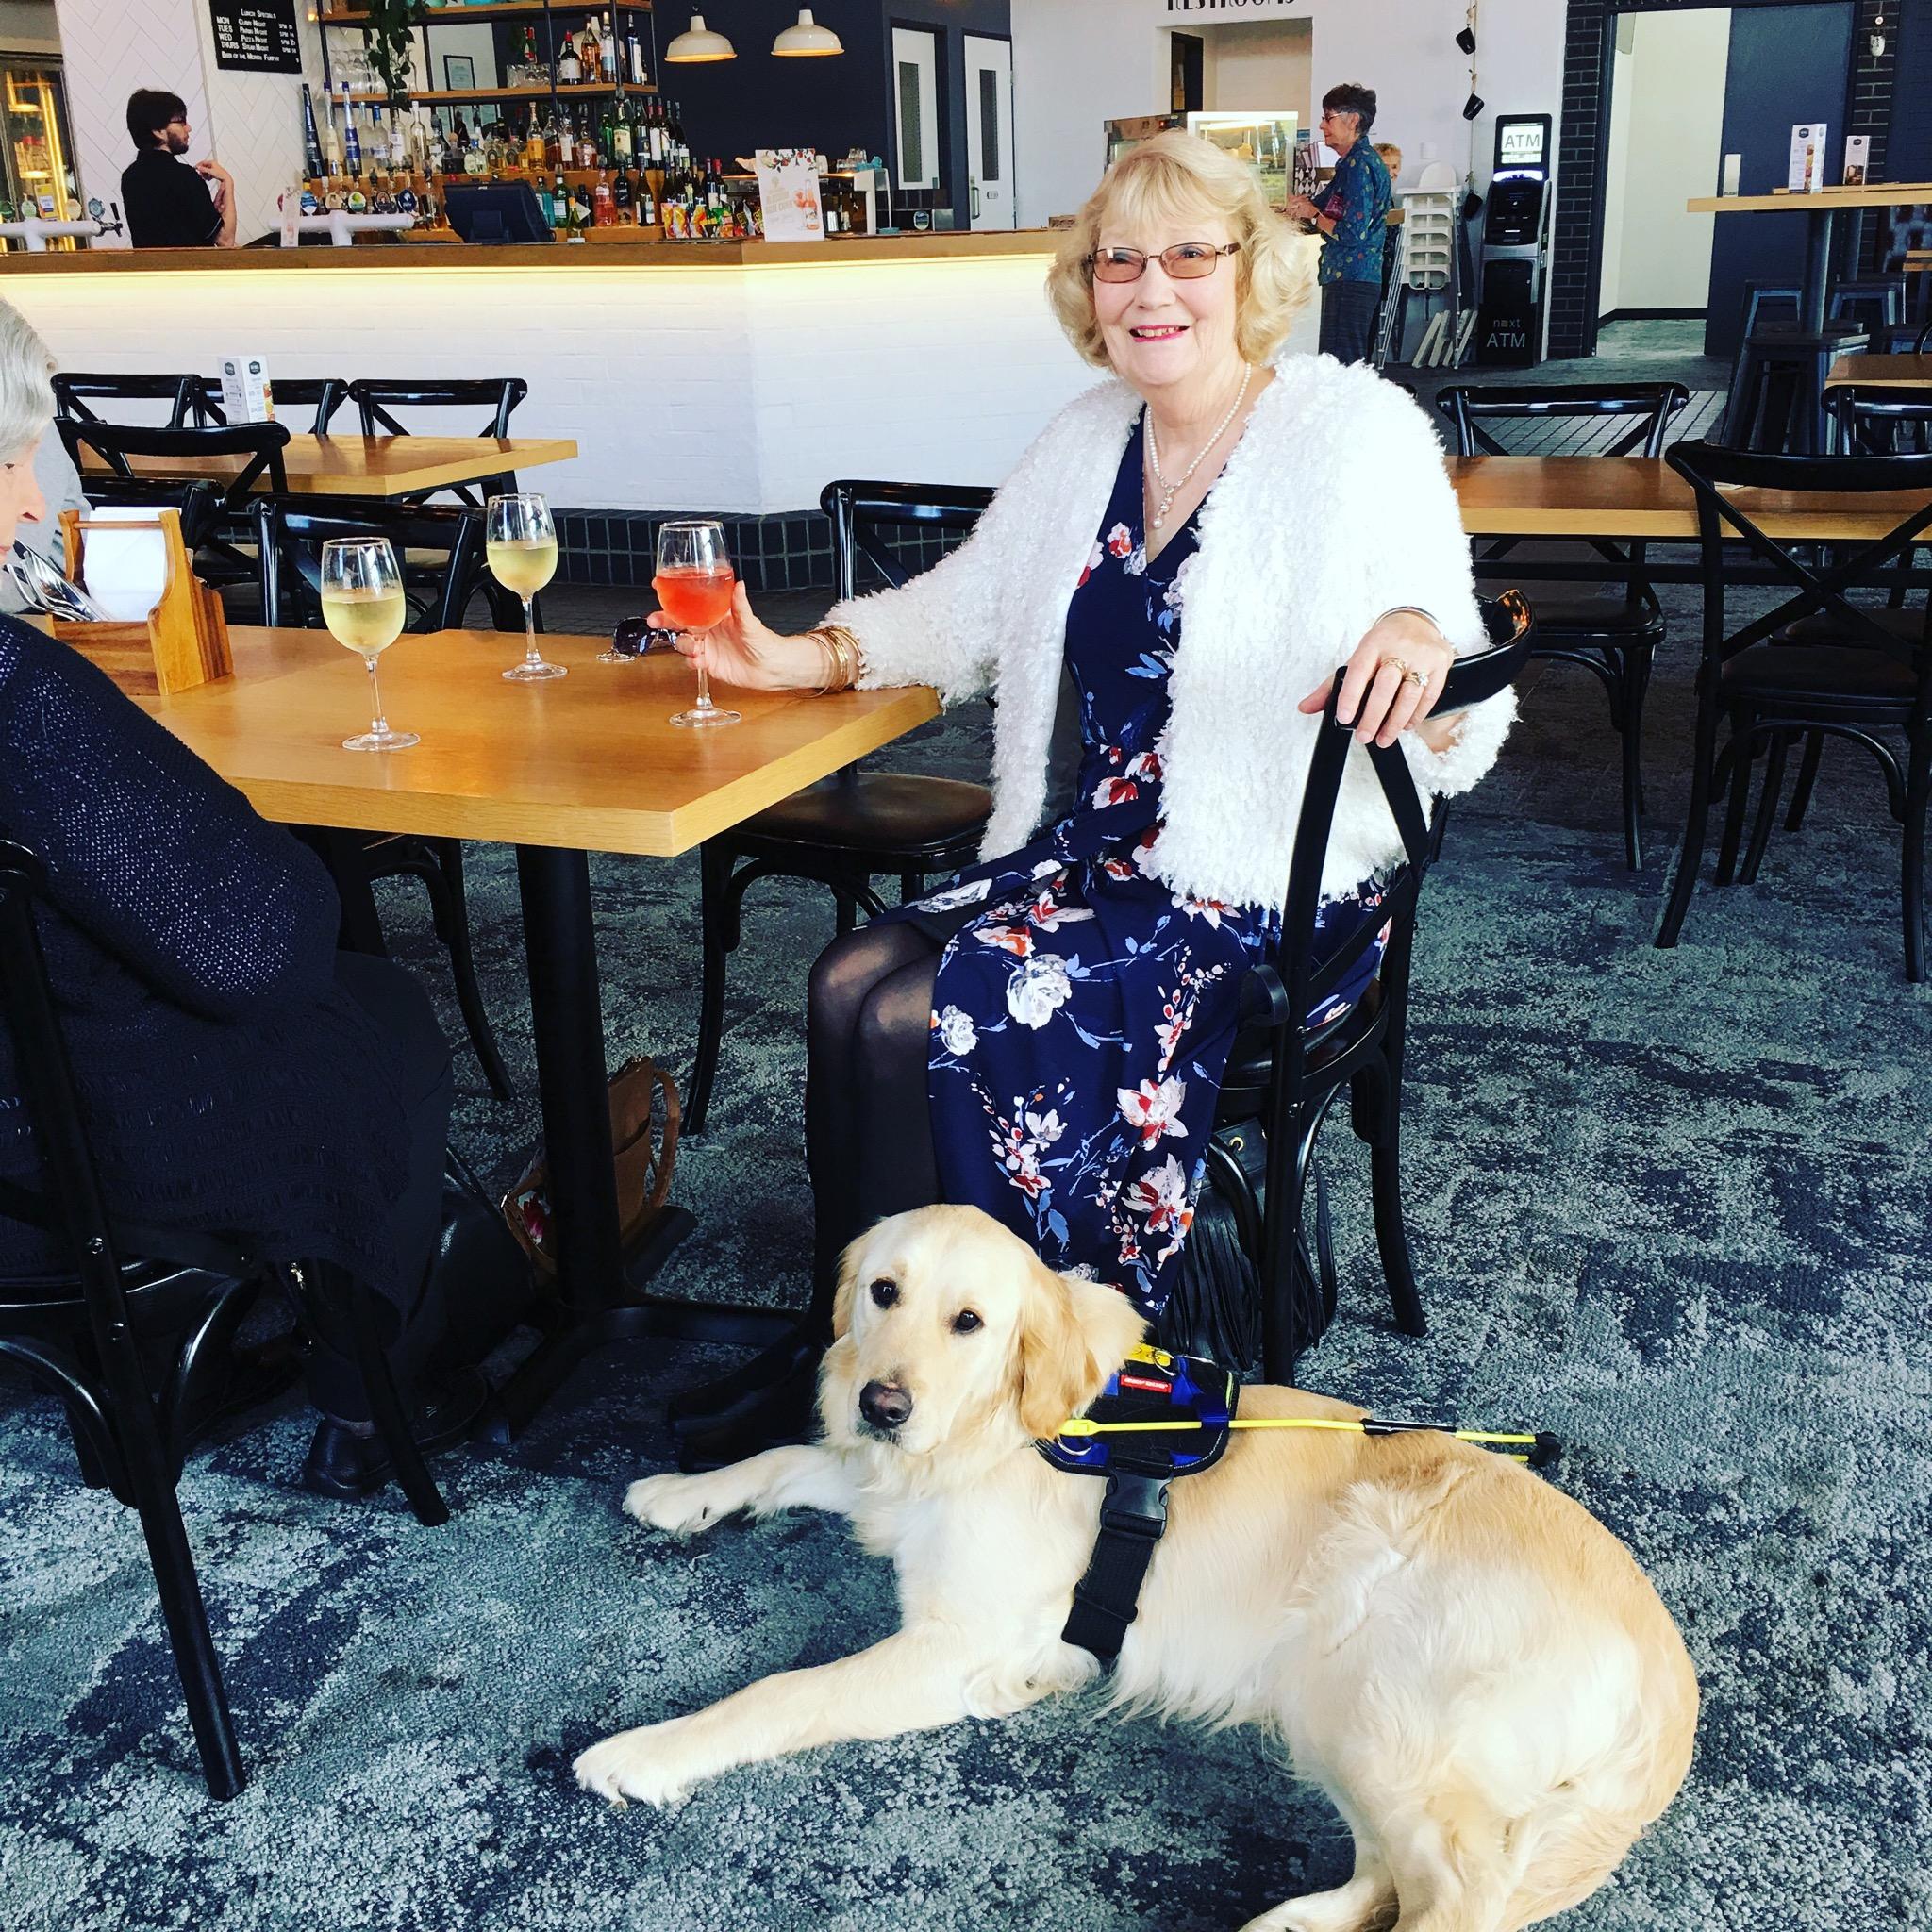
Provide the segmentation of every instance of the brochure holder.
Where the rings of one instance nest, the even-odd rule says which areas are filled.
[[[84,587],[86,530],[159,529],[166,567],[162,594],[144,620],[86,622],[52,621],[52,634],[88,657],[130,696],[170,696],[231,675],[233,666],[225,618],[219,595],[195,578],[182,538],[179,510],[160,508],[150,516],[93,516],[69,508],[60,514],[68,579]]]

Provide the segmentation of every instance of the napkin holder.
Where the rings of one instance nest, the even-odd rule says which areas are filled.
[[[97,529],[160,529],[166,575],[162,594],[144,620],[87,622],[53,621],[52,635],[87,657],[130,696],[171,696],[232,674],[233,666],[225,618],[219,595],[194,576],[182,537],[179,510],[163,507],[149,516],[96,516],[67,508],[60,513],[67,577],[77,585],[85,582],[85,531]]]

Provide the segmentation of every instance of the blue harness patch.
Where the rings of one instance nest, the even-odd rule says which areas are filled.
[[[1086,1412],[1089,1421],[1110,1425],[1156,1423],[1186,1424],[1170,1429],[1126,1430],[1040,1441],[1038,1449],[1057,1469],[1107,1480],[1093,1556],[1075,1591],[1062,1640],[1088,1650],[1107,1665],[1116,1660],[1127,1627],[1136,1618],[1139,1591],[1166,1522],[1169,1482],[1211,1467],[1226,1451],[1240,1387],[1230,1371],[1208,1358],[1175,1356],[1142,1343],[1133,1351]]]

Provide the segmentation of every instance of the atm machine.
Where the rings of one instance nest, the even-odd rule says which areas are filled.
[[[1475,360],[1480,365],[1525,367],[1540,359],[1551,208],[1551,115],[1497,115],[1494,158],[1485,213],[1480,299],[1475,335]]]

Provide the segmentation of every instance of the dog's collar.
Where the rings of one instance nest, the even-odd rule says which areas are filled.
[[[1086,1412],[1089,1419],[1108,1424],[1158,1421],[1187,1425],[1174,1431],[1059,1437],[1036,1442],[1041,1454],[1058,1470],[1106,1478],[1093,1555],[1074,1594],[1061,1640],[1089,1651],[1106,1666],[1116,1661],[1128,1626],[1136,1618],[1139,1591],[1167,1521],[1167,1490],[1172,1480],[1211,1467],[1225,1452],[1240,1389],[1233,1373],[1207,1358],[1174,1356],[1143,1344],[1135,1348]]]

